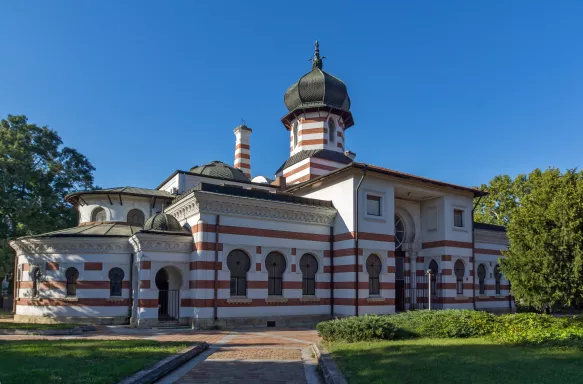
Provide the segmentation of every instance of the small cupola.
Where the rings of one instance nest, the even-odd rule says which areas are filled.
[[[219,161],[212,161],[212,162],[205,164],[201,166],[196,166],[191,168],[189,172],[194,174],[198,174],[202,176],[206,176],[218,178],[240,182],[249,182],[249,178],[241,171],[243,170],[227,165],[226,163]]]
[[[175,232],[184,232],[186,231],[180,224],[177,219],[173,216],[164,212],[161,212],[149,218],[144,225],[144,231],[152,231]]]

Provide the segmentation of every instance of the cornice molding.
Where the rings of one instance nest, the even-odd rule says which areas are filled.
[[[11,241],[10,245],[16,252],[17,256],[24,255],[53,254],[66,254],[105,253],[129,253],[133,252],[133,248],[126,238],[115,240],[110,238],[104,239],[92,239],[89,243],[87,238],[80,239],[68,238],[60,238],[56,239],[22,239]]]
[[[192,236],[160,235],[151,235],[138,233],[130,238],[129,240],[134,252],[152,251],[159,252],[177,252],[179,253],[192,252],[193,248],[193,240]]]
[[[208,192],[195,192],[191,195],[183,199],[174,206],[169,207],[166,212],[173,215],[179,220],[184,220],[196,214],[201,213],[224,214],[238,216],[247,216],[272,220],[288,221],[305,223],[328,226],[333,225],[337,212],[334,208],[304,205],[248,198],[238,196],[234,197]]]
[[[165,212],[173,216],[180,221],[184,220],[197,214],[201,211],[197,200],[196,200],[193,195],[184,198],[175,204],[165,209]]]

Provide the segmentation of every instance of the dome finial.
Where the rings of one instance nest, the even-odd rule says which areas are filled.
[[[323,68],[323,59],[326,57],[320,57],[319,43],[316,39],[315,44],[315,48],[314,57],[309,60],[312,61],[312,69],[318,68],[321,69]]]

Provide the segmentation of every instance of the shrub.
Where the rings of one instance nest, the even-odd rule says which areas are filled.
[[[555,317],[544,314],[524,313],[519,314],[505,315],[498,317],[491,336],[493,340],[503,343],[514,344],[537,344],[572,345],[583,346],[583,317]]]
[[[327,341],[343,341],[352,342],[379,339],[384,340],[389,340],[394,339],[396,328],[389,320],[389,316],[367,315],[359,317],[349,317],[322,322],[317,325],[317,331],[322,338]]]
[[[452,310],[434,311],[422,310],[382,316],[374,315],[367,315],[359,317],[350,317],[318,323],[317,329],[321,337],[327,341],[345,341],[350,342],[379,339],[388,340],[420,337],[437,338],[462,338],[486,336],[497,342],[511,344],[541,344],[555,346],[575,346],[583,348],[583,317],[555,317],[543,314],[529,313],[512,314],[497,316],[485,312],[470,310]]]
[[[398,338],[418,337],[441,338],[464,338],[489,335],[492,332],[495,316],[485,312],[466,310],[455,310],[433,311],[423,310],[421,311],[412,311],[388,316],[390,320],[398,329],[397,334]]]

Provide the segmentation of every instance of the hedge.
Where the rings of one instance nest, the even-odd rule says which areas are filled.
[[[554,317],[546,314],[520,313],[521,314],[505,315],[497,317],[493,331],[491,334],[492,339],[501,343],[514,344],[541,344],[574,345],[580,346],[583,345],[583,317],[579,316],[571,317]]]
[[[390,340],[395,338],[396,326],[389,321],[389,316],[366,315],[361,317],[349,317],[322,322],[317,325],[317,331],[324,340],[331,341],[340,340],[350,342],[379,339]]]
[[[424,310],[407,312],[391,315],[367,315],[359,317],[349,317],[322,322],[317,325],[318,332],[325,341],[341,341],[352,342],[368,340],[391,340],[422,337],[431,338],[462,338],[486,336],[497,342],[509,344],[546,344],[576,346],[583,347],[583,317],[558,317],[529,313],[513,314],[497,316],[485,312],[469,310],[453,310],[433,311]]]

